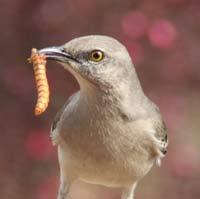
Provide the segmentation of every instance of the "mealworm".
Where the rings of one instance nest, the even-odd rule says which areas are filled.
[[[45,55],[41,54],[38,53],[37,49],[33,48],[32,47],[31,56],[28,60],[29,62],[33,64],[34,73],[36,85],[37,91],[37,102],[35,106],[35,115],[39,115],[43,113],[46,109],[48,107],[49,99],[49,88],[48,81],[46,75],[46,59]]]

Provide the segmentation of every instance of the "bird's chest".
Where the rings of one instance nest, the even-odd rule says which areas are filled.
[[[76,118],[72,116],[68,118],[64,118],[64,121],[60,127],[59,131],[62,139],[60,146],[60,156],[62,160],[61,164],[68,165],[66,170],[70,170],[71,172],[78,173],[84,179],[104,182],[104,183],[113,181],[113,184],[117,184],[119,179],[121,180],[123,175],[127,173],[125,176],[129,176],[131,178],[137,178],[138,173],[143,173],[143,171],[135,173],[138,164],[142,165],[145,158],[144,154],[138,154],[137,146],[138,146],[136,137],[134,136],[135,132],[129,127],[123,123],[115,120],[115,121],[108,117],[100,118],[96,115],[90,115],[90,117],[84,116],[80,114]],[[124,183],[128,183],[130,179],[125,177]],[[105,172],[105,167],[107,174],[103,176],[101,174]],[[119,178],[115,179],[117,175]]]
[[[62,138],[61,147],[65,152],[64,156],[68,158],[64,158],[71,169],[77,170],[85,176],[92,175],[97,172],[99,173],[103,172],[105,165],[110,165],[114,163],[110,148],[112,143],[109,143],[109,135],[113,130],[111,126],[103,121],[100,121],[96,119],[94,120],[84,118],[78,121],[76,125],[73,125],[70,121],[62,126],[60,132]]]
[[[76,107],[76,105],[70,109],[69,108],[64,111],[68,114],[63,114],[58,131],[60,135],[69,148],[75,152],[81,153],[90,154],[90,158],[95,150],[96,153],[105,153],[107,142],[110,136],[116,131],[116,127],[115,123],[112,118],[110,113],[100,106],[95,106],[91,103],[90,106],[86,103],[85,103]]]
[[[94,158],[94,160],[97,156],[103,156],[107,153],[106,149],[107,151],[106,143],[109,137],[110,132],[113,131],[112,127],[106,122],[102,120],[99,120],[98,118],[90,115],[92,117],[83,116],[79,115],[76,119],[71,116],[71,117],[66,120],[65,118],[65,120],[60,127],[60,134],[62,138],[62,139],[72,153],[75,153],[76,156],[80,156],[84,158],[84,159],[91,158],[89,159]]]

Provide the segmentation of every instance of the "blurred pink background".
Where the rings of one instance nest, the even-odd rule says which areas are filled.
[[[136,193],[136,199],[200,199],[200,193],[200,65],[200,1],[190,0],[87,0],[62,0],[58,1],[52,0],[1,0],[0,13],[0,90],[1,113],[0,118],[1,137],[0,142],[0,197],[6,199],[55,199],[58,187],[58,181],[59,171],[56,150],[51,144],[49,140],[50,125],[56,113],[70,95],[78,89],[78,85],[71,75],[56,63],[48,63],[48,75],[51,92],[51,101],[48,109],[41,117],[34,117],[33,112],[36,99],[36,94],[32,66],[26,62],[32,47],[41,48],[54,45],[59,45],[79,36],[91,34],[101,34],[113,36],[126,45],[131,55],[143,87],[146,93],[160,108],[168,128],[170,143],[167,156],[164,160],[161,168],[155,168],[139,184]],[[103,188],[98,186],[91,186],[78,182],[73,185],[71,192],[72,199],[119,199],[120,190]]]

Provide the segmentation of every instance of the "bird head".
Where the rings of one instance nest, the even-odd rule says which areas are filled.
[[[63,65],[65,69],[69,70],[75,77],[79,84],[81,88],[87,85],[91,85],[100,88],[104,90],[114,88],[128,82],[132,82],[132,80],[135,80],[135,71],[130,57],[125,47],[121,43],[114,39],[110,37],[106,36],[94,35],[89,36],[85,36],[74,39],[61,46],[55,47],[51,47],[45,48],[40,50],[39,53],[46,55],[47,59],[55,60]]]

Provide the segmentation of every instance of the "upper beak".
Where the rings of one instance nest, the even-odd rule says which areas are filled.
[[[78,62],[78,60],[68,53],[63,50],[65,49],[61,46],[62,47],[52,47],[44,48],[40,50],[39,49],[39,53],[45,55],[47,59],[50,59],[61,62],[66,62],[70,60],[72,60],[76,62]]]

